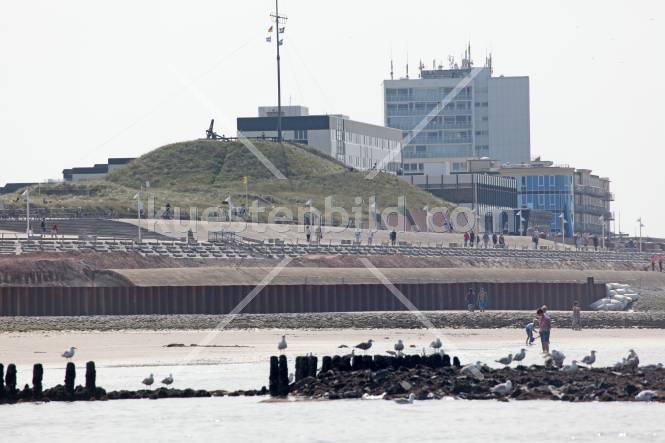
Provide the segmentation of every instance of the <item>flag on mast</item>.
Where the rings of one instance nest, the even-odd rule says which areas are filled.
[[[268,29],[269,30],[266,32],[271,33],[273,32],[273,26],[271,25]]]

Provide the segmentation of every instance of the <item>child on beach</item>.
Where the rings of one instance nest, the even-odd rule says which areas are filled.
[[[532,345],[533,343],[536,339],[534,336],[534,330],[537,329],[538,325],[538,320],[533,320],[533,321],[527,324],[526,327],[526,335],[527,333],[526,345]]]

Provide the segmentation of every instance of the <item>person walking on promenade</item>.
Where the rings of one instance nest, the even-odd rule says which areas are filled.
[[[582,329],[581,324],[581,310],[578,301],[573,302],[572,311],[572,329],[575,330],[580,330]]]
[[[473,248],[475,244],[475,238],[476,236],[474,231],[472,229],[469,234],[470,247],[472,247]]]
[[[362,233],[361,229],[357,227],[355,230],[354,235],[354,240],[356,245],[360,245],[361,241],[361,233]]]
[[[536,313],[538,318],[541,343],[543,353],[549,353],[550,338],[551,330],[551,318],[547,311],[547,306],[542,306],[544,307],[539,308]]]
[[[539,233],[537,229],[534,229],[532,236],[532,241],[534,245],[534,250],[536,250],[538,249],[539,237]]]
[[[315,232],[316,238],[317,243],[321,243],[321,241],[323,237],[323,231],[321,225],[318,225]]]
[[[488,296],[487,292],[484,287],[481,287],[478,294],[478,305],[480,312],[485,312],[485,310],[487,306],[487,302]]]
[[[484,232],[483,236],[483,240],[484,248],[486,249],[488,248],[489,240],[489,236],[488,232]]]
[[[495,232],[492,235],[492,240],[494,248],[498,247],[497,246],[498,240],[498,238]]]
[[[655,270],[657,259],[655,253],[651,258],[651,265],[652,271],[656,271]]]
[[[664,257],[663,254],[660,254],[658,257],[659,271],[662,272],[663,272],[664,261]]]
[[[505,240],[503,233],[499,235],[499,247],[501,248],[505,248],[506,245]]]
[[[597,235],[594,235],[592,241],[593,241],[594,251],[598,251],[599,240]]]
[[[475,291],[473,288],[469,288],[467,292],[466,300],[467,302],[467,308],[469,312],[474,312],[476,307],[477,299]]]
[[[40,225],[42,233],[42,235],[46,236],[46,222],[45,218],[42,218]]]
[[[475,236],[476,240],[476,248],[479,248],[480,246],[481,236],[479,231]]]
[[[373,242],[373,238],[374,234],[375,231],[371,228],[369,228],[367,234],[367,236],[368,246],[372,246]]]
[[[397,234],[394,228],[393,228],[389,236],[391,243],[392,246],[395,246],[396,242]]]
[[[464,236],[464,247],[467,247],[470,237],[469,232],[465,232],[463,238]]]
[[[57,238],[58,230],[57,225],[55,224],[53,224],[51,230],[51,238]]]
[[[311,227],[308,223],[305,227],[305,231],[307,243],[310,243],[311,237]]]

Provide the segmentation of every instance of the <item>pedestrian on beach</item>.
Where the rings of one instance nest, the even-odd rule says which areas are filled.
[[[484,232],[483,237],[482,236],[483,240],[484,248],[486,249],[488,248],[489,240],[489,236],[488,232]]]
[[[463,238],[464,236],[464,247],[467,247],[469,242],[470,236],[469,232],[465,232]]]
[[[581,330],[581,310],[578,301],[573,302],[572,311],[572,329],[575,330]]]
[[[655,271],[655,270],[657,259],[657,258],[655,254],[651,256],[651,265],[652,271],[656,272]]]
[[[492,240],[494,248],[498,247],[497,246],[498,240],[497,234],[494,232],[492,235]]]
[[[311,227],[308,223],[305,227],[306,240],[308,244],[309,243],[311,239]]]
[[[477,300],[476,294],[474,289],[473,288],[469,288],[467,292],[467,296],[466,298],[468,311],[473,312],[475,311]]]
[[[390,237],[391,245],[394,246],[395,246],[396,242],[397,234],[395,229],[393,228],[391,232],[390,233]]]
[[[664,257],[663,254],[660,254],[658,257],[659,271],[662,272],[663,272],[664,261]]]
[[[540,332],[540,336],[543,353],[549,353],[550,338],[551,328],[551,320],[550,316],[547,312],[547,306],[544,305],[536,311],[539,323],[538,327]]]
[[[485,310],[487,306],[487,302],[488,296],[487,292],[484,287],[481,287],[478,294],[478,305],[480,312],[485,312]]]
[[[538,325],[538,319],[534,319],[533,321],[527,324],[525,330],[527,335],[526,344],[527,345],[532,345],[536,338],[534,336],[534,330],[537,329]]]

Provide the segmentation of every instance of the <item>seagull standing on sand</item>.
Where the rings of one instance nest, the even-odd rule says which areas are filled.
[[[640,392],[635,396],[635,400],[638,401],[650,401],[657,397],[657,393],[655,391],[651,390],[644,390]]]
[[[174,381],[172,374],[169,374],[169,376],[165,378],[161,381],[161,383],[168,386],[172,384]]]
[[[373,341],[374,343],[373,339],[370,339],[366,342],[361,342],[354,347],[362,350],[365,351],[365,352],[371,348]]]
[[[505,366],[509,366],[513,360],[513,354],[509,354],[508,356],[498,359],[500,360],[495,360],[496,362],[504,365]]]
[[[75,347],[70,347],[70,349],[63,352],[62,357],[66,358],[67,360],[71,359],[74,355],[77,348]]]
[[[142,382],[142,384],[146,385],[146,387],[150,387],[154,382],[154,377],[152,373],[151,373],[149,377],[145,378]]]
[[[590,353],[590,355],[586,356],[582,359],[582,363],[583,363],[589,366],[592,366],[596,359],[596,352],[595,350],[591,350]]]
[[[282,335],[282,338],[280,342],[278,342],[278,350],[280,351],[284,351],[287,347],[287,343],[285,337],[285,335]]]
[[[440,339],[440,338],[437,337],[435,340],[430,343],[430,347],[436,350],[440,349],[442,347],[442,343]]]
[[[413,393],[409,394],[409,395],[407,399],[399,399],[395,400],[395,403],[400,404],[413,404],[413,403],[415,399],[415,395]]]
[[[404,345],[402,340],[400,339],[399,338],[397,342],[394,346],[394,349],[397,353],[397,355],[401,355],[403,350],[404,350]]]
[[[520,362],[525,358],[525,351],[527,351],[523,348],[522,348],[519,353],[515,354],[513,357],[513,361]]]
[[[491,392],[498,396],[503,396],[509,394],[513,389],[512,381],[508,380],[505,383],[499,384],[491,388]]]

